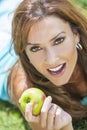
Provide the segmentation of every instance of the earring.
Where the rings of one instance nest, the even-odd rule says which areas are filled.
[[[79,43],[77,43],[76,46],[77,49],[82,50],[83,48],[81,44]]]

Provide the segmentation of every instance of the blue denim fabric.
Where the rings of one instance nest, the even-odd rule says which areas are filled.
[[[12,19],[14,12],[18,5],[22,0],[15,0],[17,1],[9,0],[0,0],[0,99],[7,101],[9,101],[8,95],[7,92],[7,88],[8,76],[10,72],[10,68],[15,64],[18,59],[18,56],[15,54],[11,39],[11,25]]]

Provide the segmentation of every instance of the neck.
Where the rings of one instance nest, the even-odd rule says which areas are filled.
[[[74,91],[80,95],[81,96],[86,96],[87,94],[87,81],[85,79],[83,72],[79,66],[80,65],[76,65],[74,72],[72,75],[72,76],[69,82],[71,83],[75,83],[74,90]]]

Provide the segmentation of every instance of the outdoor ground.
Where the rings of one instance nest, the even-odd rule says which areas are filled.
[[[6,102],[0,100],[0,130],[31,130],[27,123],[23,117],[18,109],[14,106]],[[75,130],[87,130],[87,119],[82,119],[84,120],[80,120],[74,123],[74,126]],[[77,8],[80,8],[80,11],[87,16],[87,7],[80,4],[79,6],[78,1],[80,0],[71,0],[69,1],[73,1],[73,4],[75,1],[75,5],[79,7]]]
[[[23,117],[18,109],[14,106],[6,102],[4,102],[0,100],[0,130],[31,130],[27,123]],[[74,123],[75,130],[87,130],[87,119],[82,119],[84,120],[80,120]]]
[[[4,102],[0,100],[0,130],[31,130],[27,123],[26,122],[18,109],[13,105],[7,102]]]

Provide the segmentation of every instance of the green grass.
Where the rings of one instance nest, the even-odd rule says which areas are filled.
[[[7,102],[1,101],[0,99],[0,130],[31,130],[28,124],[23,117],[18,109],[19,108],[17,108],[13,105]],[[74,125],[73,123],[75,130],[87,130],[87,119],[82,119],[84,120],[81,120],[74,122]]]
[[[23,117],[18,109],[13,105],[7,102],[1,101],[0,99],[0,130],[31,130],[29,126]]]
[[[86,5],[85,3],[84,5],[84,2],[80,2],[84,0],[82,0],[68,0],[75,5],[81,13],[87,17],[87,0],[85,0]]]
[[[81,120],[75,121],[73,125],[74,125],[74,129],[77,130],[87,130],[87,118]]]

